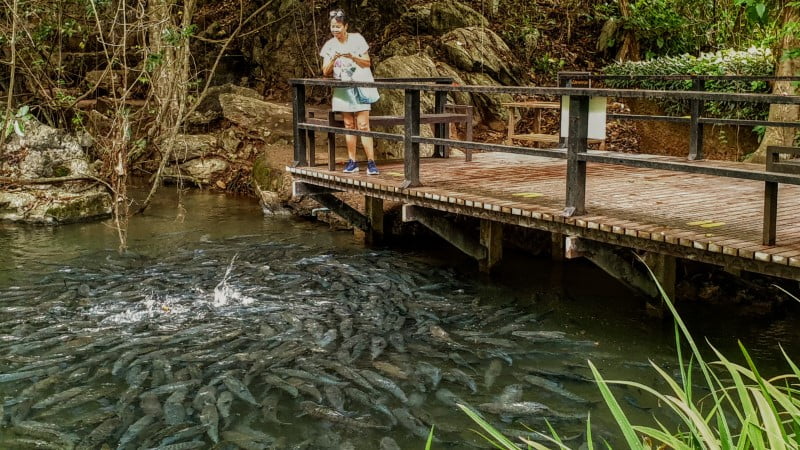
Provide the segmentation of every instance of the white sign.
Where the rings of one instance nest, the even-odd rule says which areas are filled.
[[[591,97],[589,103],[588,139],[596,139],[605,140],[606,124],[606,111],[607,99],[604,97]],[[569,112],[570,96],[562,96],[561,111],[561,137],[568,137],[569,131]]]

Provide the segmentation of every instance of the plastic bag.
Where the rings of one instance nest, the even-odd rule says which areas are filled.
[[[371,104],[376,102],[381,98],[377,88],[365,87],[355,87],[354,90],[357,101],[363,104]],[[352,79],[353,81],[368,82],[375,82],[371,71],[369,68],[363,68],[359,67],[353,74]]]

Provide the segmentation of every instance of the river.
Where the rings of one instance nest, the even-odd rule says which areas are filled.
[[[182,219],[176,219],[177,193],[165,189],[146,214],[131,219],[127,253],[119,254],[116,234],[109,222],[50,227],[0,225],[0,448],[147,448],[397,448],[422,448],[432,424],[440,447],[487,447],[457,403],[469,404],[506,433],[528,434],[526,426],[546,432],[546,417],[574,449],[585,445],[586,415],[590,411],[595,438],[617,442],[617,432],[593,382],[586,361],[591,360],[606,378],[632,379],[653,385],[659,377],[647,364],[650,359],[676,375],[673,325],[645,317],[641,300],[589,264],[577,260],[561,264],[510,253],[492,279],[478,275],[474,262],[445,246],[409,245],[402,248],[364,248],[353,241],[352,234],[295,218],[264,218],[254,200],[193,191],[181,196]],[[692,308],[689,323],[697,338],[704,337],[730,355],[736,352],[736,339],[741,339],[768,373],[781,371],[778,344],[791,351],[799,349],[796,312],[758,320],[707,307]],[[659,407],[641,391],[614,387],[614,392],[634,419],[646,422]],[[496,411],[515,402],[537,411]]]

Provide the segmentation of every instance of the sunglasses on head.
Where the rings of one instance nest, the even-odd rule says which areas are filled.
[[[329,16],[332,18],[343,18],[344,16],[344,12],[341,10],[333,10],[335,11],[330,11]]]

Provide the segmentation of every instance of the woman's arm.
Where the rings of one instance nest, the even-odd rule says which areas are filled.
[[[329,59],[326,58],[323,63],[322,70],[322,74],[327,77],[332,75],[333,71],[334,64],[336,60],[336,59],[341,55],[337,54],[335,56]]]
[[[340,56],[349,58],[355,62],[359,67],[366,68],[371,66],[371,61],[369,55],[365,53],[362,55],[356,56],[351,53],[349,54],[342,54],[338,56]]]

